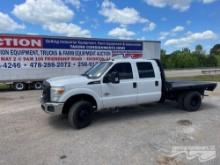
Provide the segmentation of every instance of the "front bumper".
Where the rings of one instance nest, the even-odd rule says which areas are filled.
[[[51,102],[45,103],[41,101],[41,107],[44,112],[51,114],[57,115],[62,114],[62,110],[64,105],[64,103],[55,103]]]

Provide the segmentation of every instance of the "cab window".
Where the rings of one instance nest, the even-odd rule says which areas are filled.
[[[132,68],[130,63],[119,63],[117,64],[116,64],[112,67],[108,73],[110,75],[111,73],[116,71],[117,72],[118,72],[120,80],[127,79],[133,79],[133,75]]]
[[[149,62],[138,62],[137,65],[138,72],[139,76],[139,78],[154,78],[155,76],[154,70],[152,64]]]

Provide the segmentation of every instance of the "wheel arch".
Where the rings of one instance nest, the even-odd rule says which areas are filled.
[[[87,94],[81,93],[83,94],[76,94],[68,98],[65,102],[63,107],[62,114],[68,114],[69,110],[72,105],[78,101],[82,100],[89,101],[91,103],[92,103],[93,108],[95,109],[93,110],[97,110],[99,106],[97,101],[94,96],[90,95],[91,94]]]

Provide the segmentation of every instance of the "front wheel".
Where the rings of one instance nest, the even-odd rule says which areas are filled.
[[[186,111],[191,111],[189,112],[196,111],[201,107],[202,100],[201,95],[199,92],[198,92],[190,92],[186,94],[184,98],[183,105],[183,106]]]
[[[69,113],[68,114],[68,120],[70,125],[75,128],[79,129],[87,127],[92,121],[93,110],[92,105],[90,102],[84,101],[80,101],[73,104],[73,105],[70,109]]]

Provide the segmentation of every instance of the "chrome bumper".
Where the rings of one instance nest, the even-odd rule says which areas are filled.
[[[41,107],[44,112],[51,114],[57,115],[62,114],[62,110],[64,105],[64,103],[53,103],[51,102],[45,103],[41,101]]]

